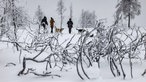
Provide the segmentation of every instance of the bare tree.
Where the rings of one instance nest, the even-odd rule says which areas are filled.
[[[70,17],[72,20],[73,14],[73,8],[71,3],[70,8]]]
[[[57,7],[58,5],[57,11],[60,16],[61,19],[60,24],[60,28],[62,28],[62,27],[64,16],[63,17],[65,10],[66,12],[66,8],[65,8],[63,0],[59,0],[58,4]]]
[[[35,13],[35,15],[36,23],[40,24],[42,19],[44,16],[44,14],[39,4],[37,10]]]
[[[42,10],[41,9],[39,4],[37,10],[35,13],[35,20],[36,24],[40,25],[39,26],[39,30],[37,31],[40,31],[41,23],[42,18],[43,20],[44,14]]]

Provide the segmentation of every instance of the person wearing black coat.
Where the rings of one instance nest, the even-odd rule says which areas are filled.
[[[69,30],[69,34],[71,34],[71,30],[73,26],[73,23],[71,17],[67,23]]]
[[[44,30],[46,30],[46,25],[48,25],[47,18],[45,15],[41,22],[42,27],[43,25]]]

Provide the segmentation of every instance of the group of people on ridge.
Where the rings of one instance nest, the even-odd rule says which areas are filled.
[[[48,25],[47,18],[45,15],[41,22],[41,26],[43,26],[44,30],[47,30],[46,25]],[[73,23],[71,17],[67,23],[68,28],[69,30],[69,32],[71,35],[71,31],[73,27]],[[51,33],[53,33],[53,28],[55,27],[54,24],[55,22],[53,18],[51,16],[50,23]]]

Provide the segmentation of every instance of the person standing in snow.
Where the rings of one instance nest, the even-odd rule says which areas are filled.
[[[53,33],[53,29],[54,25],[55,22],[53,18],[51,17],[50,21],[51,33]]]
[[[41,22],[42,27],[43,25],[44,30],[46,30],[46,25],[48,25],[47,18],[45,15]]]
[[[69,34],[71,34],[71,30],[73,26],[73,23],[71,17],[67,23],[69,31]]]

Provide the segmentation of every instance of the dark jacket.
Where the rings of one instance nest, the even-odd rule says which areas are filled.
[[[44,16],[44,17],[41,22],[41,25],[46,25],[44,24],[48,25],[47,19],[48,18]]]
[[[72,28],[73,27],[73,23],[71,19],[69,19],[68,23],[67,21],[68,28]]]

